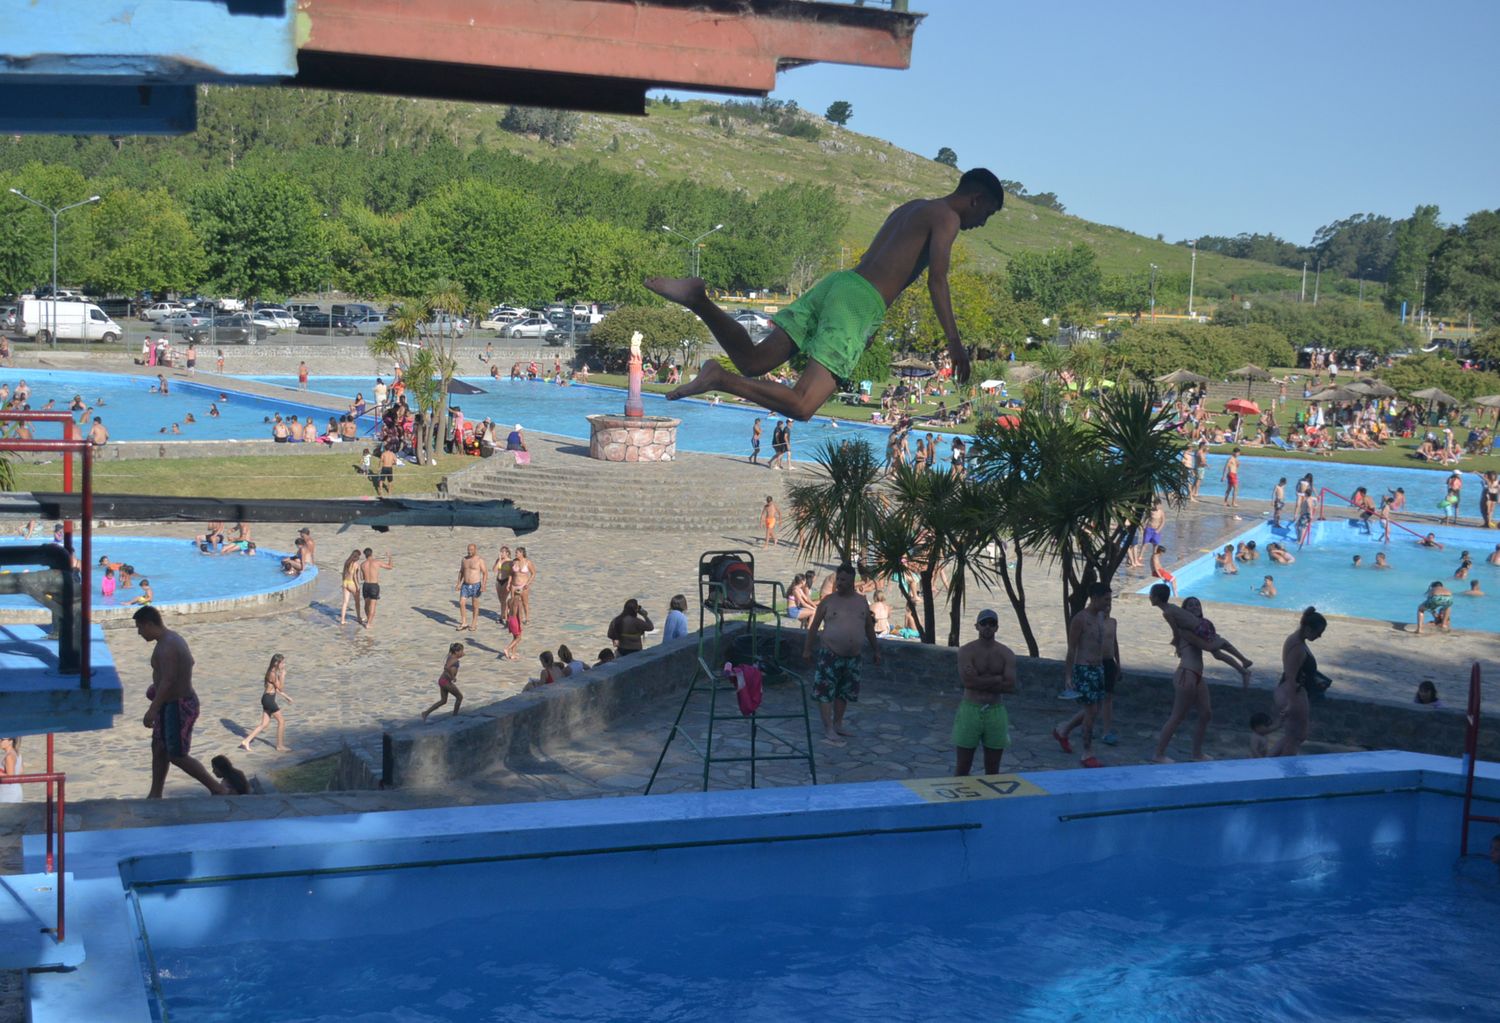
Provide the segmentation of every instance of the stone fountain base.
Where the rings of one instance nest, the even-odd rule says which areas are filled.
[[[615,462],[658,462],[675,460],[677,428],[681,419],[657,416],[629,417],[622,415],[589,415],[588,419],[591,425],[590,454],[592,458]]]

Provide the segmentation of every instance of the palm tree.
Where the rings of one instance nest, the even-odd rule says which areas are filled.
[[[917,573],[922,615],[918,619],[918,630],[922,643],[935,643],[936,623],[935,580],[952,565],[956,544],[967,539],[966,520],[971,508],[960,496],[964,481],[947,469],[920,471],[909,465],[898,465],[887,476],[886,508],[871,535],[870,550],[876,573],[897,579],[909,609],[916,613],[918,598],[907,581],[910,572]]]
[[[1031,451],[1026,466],[1008,499],[1007,518],[1016,541],[1032,549],[1049,551],[1062,568],[1065,621],[1082,609],[1091,584],[1110,583],[1127,553],[1131,534],[1147,517],[1157,494],[1174,506],[1186,500],[1189,483],[1177,440],[1164,428],[1168,412],[1157,409],[1154,387],[1120,388],[1101,394],[1094,423],[1068,420],[1054,413],[1029,413],[1013,431],[986,430],[973,446],[982,465],[993,453],[1003,458],[1007,444]]]
[[[446,412],[448,390],[458,368],[456,316],[467,306],[462,290],[444,282],[422,299],[402,299],[387,326],[367,343],[371,354],[379,358],[393,359],[401,370],[410,403],[417,412],[417,428],[414,445],[420,464],[427,464],[434,459],[441,425]],[[437,309],[449,314],[436,334],[429,334],[425,328],[437,316]]]
[[[878,491],[882,473],[881,463],[870,444],[861,439],[839,444],[828,442],[816,452],[811,479],[790,484],[787,490],[792,521],[801,540],[801,552],[812,557],[822,557],[832,553],[842,562],[857,563],[868,539],[881,515],[881,503]]]
[[[1069,367],[1067,350],[1050,341],[1038,346],[1035,364],[1043,371],[1032,384],[1038,404],[1044,411],[1054,407],[1061,392],[1062,376]]]

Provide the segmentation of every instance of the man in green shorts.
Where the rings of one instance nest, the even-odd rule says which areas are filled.
[[[1002,694],[1015,692],[1017,684],[1016,659],[1012,650],[995,639],[998,626],[998,615],[994,610],[984,609],[975,621],[979,638],[959,647],[958,666],[964,693],[953,724],[953,742],[956,749],[955,776],[967,776],[970,772],[976,751],[982,741],[984,747],[984,773],[998,774],[1003,753],[1010,742],[1008,712],[1002,701]]]
[[[644,286],[699,315],[744,377],[727,372],[713,359],[704,362],[695,378],[667,395],[676,399],[716,390],[731,394],[804,422],[836,392],[838,379],[850,379],[870,336],[883,320],[888,305],[926,270],[932,305],[945,334],[957,379],[966,381],[970,363],[954,320],[948,282],[952,245],[959,231],[980,227],[1003,206],[1004,194],[1000,182],[991,171],[975,168],[963,174],[952,194],[936,199],[913,200],[897,208],[887,218],[856,268],[831,274],[773,317],[775,327],[760,343],[754,343],[745,329],[709,299],[701,278],[647,278]],[[799,349],[810,360],[793,388],[758,378],[784,363]]]

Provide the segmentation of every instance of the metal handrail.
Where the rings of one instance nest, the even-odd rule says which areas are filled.
[[[65,772],[44,772],[35,774],[15,775],[0,777],[0,784],[28,784],[45,783],[48,787],[48,796],[45,814],[47,830],[47,858],[45,872],[54,873],[53,851],[55,833],[56,858],[55,864],[57,900],[57,924],[53,934],[59,944],[65,940]],[[54,784],[56,789],[55,812],[51,789]]]
[[[1481,666],[1476,662],[1472,666],[1466,718],[1466,729],[1463,762],[1465,781],[1462,817],[1460,855],[1466,857],[1468,853],[1469,826],[1471,822],[1491,823],[1500,824],[1500,816],[1473,814],[1472,809],[1474,776],[1476,764],[1481,713]]]
[[[1331,494],[1343,500],[1352,507],[1358,507],[1351,498],[1334,491],[1324,486],[1319,492],[1318,507],[1318,521],[1326,521],[1324,512],[1325,505],[1324,494]],[[1392,518],[1388,519],[1393,525],[1410,533],[1419,539],[1423,538],[1421,533]]]

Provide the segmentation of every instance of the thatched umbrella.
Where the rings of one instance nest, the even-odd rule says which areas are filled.
[[[918,359],[910,358],[897,361],[890,364],[890,368],[896,371],[899,376],[906,377],[921,377],[930,376],[936,374],[936,369],[931,363]]]
[[[1473,399],[1472,404],[1477,406],[1494,409],[1500,409],[1500,394],[1477,397]]]
[[[1232,377],[1245,377],[1247,385],[1247,397],[1251,392],[1252,383],[1256,380],[1271,380],[1271,373],[1250,363],[1246,365],[1230,372],[1228,375]]]
[[[1435,403],[1444,405],[1455,406],[1462,404],[1459,399],[1436,387],[1432,387],[1412,392],[1412,397],[1421,400],[1427,400],[1430,404]]]
[[[1155,378],[1155,382],[1175,386],[1186,384],[1196,384],[1209,382],[1209,378],[1185,369],[1179,369],[1170,373]]]
[[[1367,393],[1376,397],[1392,397],[1396,396],[1398,392],[1393,388],[1377,379],[1372,378],[1368,378],[1359,382],[1365,388]]]
[[[1330,401],[1334,402],[1353,401],[1365,395],[1345,387],[1327,387],[1315,393],[1311,394],[1307,400],[1321,402]]]

